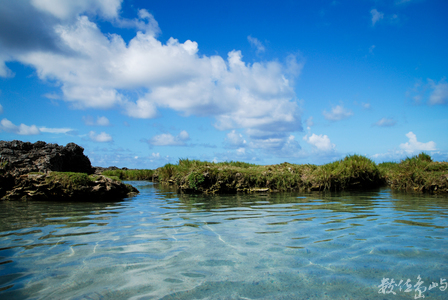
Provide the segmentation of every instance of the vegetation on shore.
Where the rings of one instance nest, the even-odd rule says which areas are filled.
[[[154,170],[144,169],[130,169],[126,170],[118,169],[116,170],[107,170],[102,172],[101,174],[115,179],[124,180],[152,180],[152,178],[154,174]]]
[[[366,157],[355,155],[351,155],[339,161],[320,166],[308,164],[298,165],[287,163],[263,166],[239,162],[233,162],[213,163],[194,160],[180,159],[177,165],[169,164],[156,170],[159,182],[175,184],[182,190],[189,192],[212,193],[252,192],[301,190],[305,191],[336,191],[349,189],[377,187],[383,184],[383,180],[375,163]]]
[[[65,187],[69,187],[86,186],[90,185],[95,179],[93,175],[89,175],[85,173],[69,172],[51,172],[46,176],[45,181],[48,183],[58,183]],[[33,174],[40,175],[39,173],[35,173]]]
[[[448,193],[448,162],[434,162],[428,154],[420,153],[419,155],[406,159],[398,163],[382,163],[378,165],[379,168],[388,185],[393,189],[400,190],[411,190],[421,192],[440,193]]]
[[[335,191],[374,188],[387,185],[396,190],[409,190],[421,192],[441,193],[448,193],[448,162],[433,162],[429,155],[422,153],[414,157],[408,158],[398,163],[391,162],[378,164],[366,157],[358,155],[350,155],[341,160],[323,165],[305,164],[301,165],[286,163],[264,166],[235,161],[216,163],[196,160],[180,159],[177,164],[168,164],[155,170],[109,170],[102,173],[107,176],[113,176],[123,180],[148,180],[157,181],[163,184],[175,185],[178,189],[185,192],[215,194],[242,192],[293,191]]]

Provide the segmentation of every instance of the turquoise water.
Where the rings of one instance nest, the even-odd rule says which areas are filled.
[[[141,191],[140,195],[119,202],[91,203],[0,202],[0,299],[414,299],[420,297],[418,287],[426,299],[448,299],[448,289],[444,290],[448,275],[448,198],[444,196],[429,196],[397,194],[385,189],[366,192],[327,194],[297,194],[293,193],[219,196],[181,195],[148,182],[131,182]],[[384,277],[394,281],[393,290],[379,288]],[[435,282],[439,285],[429,290],[431,282]]]

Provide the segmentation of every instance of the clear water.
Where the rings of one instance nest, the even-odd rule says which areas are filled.
[[[426,299],[448,299],[448,290],[443,291],[445,280],[448,281],[448,197],[396,194],[387,189],[365,192],[334,194],[298,194],[234,195],[207,197],[199,195],[180,195],[148,182],[131,182],[141,191],[140,195],[119,202],[95,203],[0,202],[0,299],[414,299],[420,296],[416,286],[419,276],[423,282],[419,287]],[[379,286],[384,278],[394,279],[396,285],[390,294],[390,287],[382,292]],[[432,282],[436,282],[440,286],[428,290]],[[405,292],[407,278],[412,288]]]

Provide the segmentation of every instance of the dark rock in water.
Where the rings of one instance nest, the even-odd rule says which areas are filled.
[[[5,196],[1,200],[33,200],[64,201],[113,201],[138,194],[138,190],[131,186],[101,175],[93,175],[89,176],[84,173],[78,173],[51,172],[44,174],[28,174],[22,175],[16,179],[16,183],[12,189],[6,192]]]
[[[34,143],[15,141],[9,142],[0,140],[0,200],[37,200],[72,201],[105,201],[116,200],[137,194],[138,190],[131,186],[101,175],[87,175],[95,172],[88,157],[83,153],[84,149],[74,143],[70,143],[65,146],[60,146],[56,144],[50,144],[40,141]]]
[[[0,158],[3,170],[16,176],[33,172],[40,172],[44,173],[49,171],[72,172],[80,172],[90,174],[94,172],[89,159],[83,152],[83,148],[71,142],[65,146],[60,146],[56,144],[50,144],[40,141],[33,144],[29,142],[24,142],[15,140],[10,142],[4,141],[0,141]]]

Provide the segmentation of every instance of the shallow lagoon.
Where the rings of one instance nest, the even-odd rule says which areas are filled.
[[[148,182],[131,182],[141,191],[140,195],[119,202],[91,203],[0,202],[0,299],[414,299],[420,296],[418,289],[424,292],[425,299],[448,299],[448,289],[444,290],[448,274],[448,198],[444,196],[428,196],[393,193],[388,189],[351,193],[302,194],[292,193],[213,196],[181,195]],[[383,277],[394,281],[393,288],[381,289]],[[432,282],[439,284],[429,291]]]

